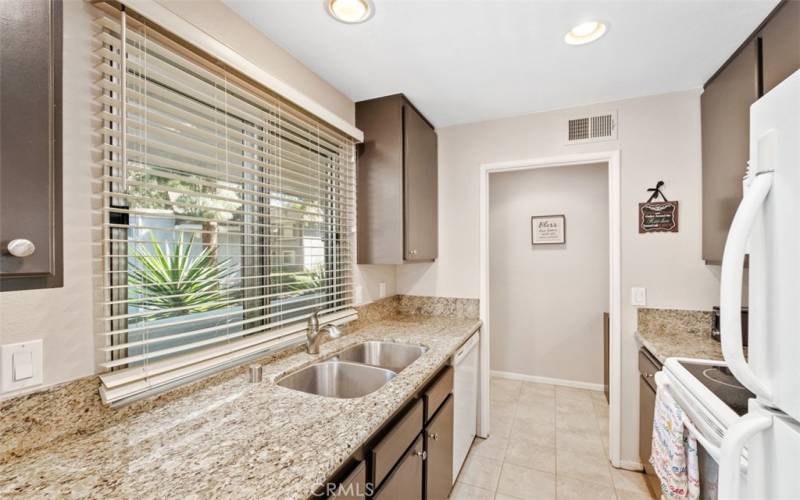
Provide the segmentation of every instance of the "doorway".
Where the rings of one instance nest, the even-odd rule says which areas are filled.
[[[603,390],[603,315],[608,312],[608,198],[607,163],[500,172],[490,177],[489,237],[490,241],[490,299],[492,340],[491,351],[491,374],[496,377],[599,391]]]
[[[608,267],[607,294],[610,332],[609,339],[609,387],[610,397],[609,420],[609,459],[616,468],[620,465],[620,401],[620,325],[619,321],[621,300],[620,291],[620,182],[620,168],[619,151],[600,152],[487,164],[481,166],[480,193],[480,298],[481,318],[483,322],[481,341],[481,390],[479,424],[479,435],[485,437],[489,435],[491,425],[489,421],[492,329],[491,266],[491,180],[494,175],[537,169],[565,167],[575,168],[595,166],[600,162],[607,167],[607,205],[596,209],[607,211],[608,245]]]

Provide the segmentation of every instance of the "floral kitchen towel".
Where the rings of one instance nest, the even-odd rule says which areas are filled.
[[[661,483],[662,497],[666,499],[687,499],[694,500],[699,498],[699,472],[697,446],[696,441],[683,424],[684,415],[683,411],[668,392],[659,386],[656,396],[651,455],[650,460]]]

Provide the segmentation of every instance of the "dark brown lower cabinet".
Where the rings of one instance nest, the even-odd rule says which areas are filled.
[[[394,468],[411,444],[419,435],[424,426],[423,407],[422,399],[417,399],[399,420],[397,420],[380,440],[373,445],[370,453],[372,468],[372,481],[376,488],[381,488],[384,480]]]
[[[454,397],[450,395],[426,427],[425,432],[426,449],[427,453],[425,470],[426,500],[447,500],[452,484],[453,454]]]
[[[384,482],[374,498],[380,500],[423,500],[423,475],[425,458],[426,454],[423,449],[423,437],[419,436],[400,461],[392,473]]]
[[[365,500],[369,492],[367,488],[366,473],[366,461],[360,461],[350,473],[341,483],[333,494],[327,498],[334,498],[338,500]]]
[[[408,399],[403,407],[367,440],[366,444],[355,451],[348,461],[331,477],[317,495],[335,499],[426,500],[447,500],[452,484],[454,403],[452,366],[445,366],[432,377],[427,385]]]
[[[646,473],[648,485],[651,491],[656,497],[660,497],[659,481],[649,460],[651,453],[652,431],[654,416],[656,389],[654,374],[661,369],[661,363],[645,349],[641,349],[639,354],[640,390],[639,433],[639,456]]]

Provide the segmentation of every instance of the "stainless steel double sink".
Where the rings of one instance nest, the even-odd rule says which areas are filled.
[[[364,396],[377,390],[423,354],[427,350],[426,346],[391,342],[367,341],[348,348],[327,359],[313,364],[278,380],[277,384],[283,387],[325,397],[342,398],[354,398]]]

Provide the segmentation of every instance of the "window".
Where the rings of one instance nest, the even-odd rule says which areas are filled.
[[[349,137],[133,15],[119,14],[98,19],[102,147],[104,283],[104,368],[102,396],[111,403],[188,376],[236,363],[256,354],[294,344],[304,335],[305,321],[313,310],[320,310],[325,320],[343,321],[352,317],[351,239],[354,219],[354,143]]]

